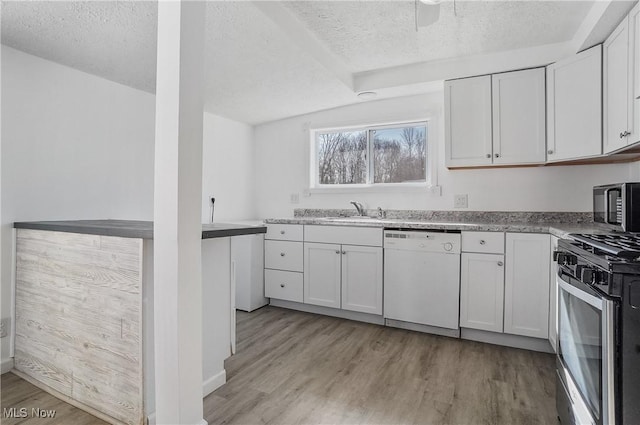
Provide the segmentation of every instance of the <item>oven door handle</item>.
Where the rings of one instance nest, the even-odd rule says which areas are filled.
[[[561,274],[558,274],[557,281],[558,285],[561,289],[601,311],[603,310],[603,299],[599,298],[587,293],[572,285],[563,279]]]

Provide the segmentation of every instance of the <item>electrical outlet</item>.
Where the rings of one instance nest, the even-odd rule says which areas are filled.
[[[1,320],[0,321],[0,338],[3,338],[8,336],[8,332],[10,327],[10,318],[5,318]]]
[[[468,208],[468,195],[466,194],[462,194],[458,195],[454,195],[454,208]]]
[[[298,204],[299,202],[299,193],[292,193],[290,196],[290,203],[294,204]]]

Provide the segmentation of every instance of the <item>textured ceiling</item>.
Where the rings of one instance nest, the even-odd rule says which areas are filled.
[[[343,69],[353,73],[426,61],[522,48],[570,40],[590,9],[592,3],[573,1],[488,1],[456,2],[456,17],[453,11],[453,2],[444,1],[441,6],[440,20],[432,26],[415,30],[414,1],[278,1],[274,19],[250,1],[209,1],[207,5],[206,63],[206,110],[244,122],[258,123],[357,102],[354,91],[336,77],[335,69]],[[2,44],[151,93],[155,90],[157,2],[101,1],[74,2],[49,1],[2,1]],[[328,61],[316,53],[324,49],[333,53],[336,61]],[[406,95],[400,88],[381,96]],[[295,30],[299,27],[305,32],[304,36]],[[292,24],[282,28],[282,21]]]
[[[80,2],[54,1],[2,1],[2,43],[19,50],[146,91],[155,91],[155,82],[157,17],[157,2],[100,1]]]
[[[443,2],[440,7],[440,17],[437,22],[416,32],[415,25],[415,3],[411,1],[293,1],[284,3],[291,10],[322,40],[341,57],[353,72],[359,72],[432,60],[523,48],[567,41],[571,39],[589,11],[594,2],[570,1],[456,1],[454,14],[454,2]]]

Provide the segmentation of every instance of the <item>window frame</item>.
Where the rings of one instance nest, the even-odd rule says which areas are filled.
[[[387,191],[427,190],[436,187],[434,168],[437,164],[433,159],[436,130],[433,128],[436,121],[430,117],[423,119],[382,123],[316,128],[309,128],[310,143],[309,168],[309,193],[338,192]],[[425,125],[426,129],[426,159],[425,182],[379,183],[374,183],[373,166],[373,156],[374,144],[371,138],[371,131],[402,127]],[[358,184],[322,184],[318,182],[318,147],[317,138],[319,134],[338,132],[352,132],[354,131],[365,131],[367,140],[366,183]]]

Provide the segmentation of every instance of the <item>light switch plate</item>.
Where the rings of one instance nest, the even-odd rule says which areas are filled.
[[[457,195],[454,195],[454,208],[468,208],[468,195],[466,194],[461,194]]]
[[[298,204],[299,202],[299,193],[292,193],[290,196],[290,203],[294,204]]]

